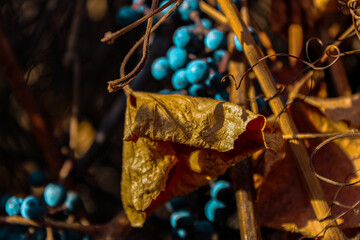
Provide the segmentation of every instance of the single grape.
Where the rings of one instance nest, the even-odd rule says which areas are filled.
[[[168,77],[171,73],[170,67],[167,58],[163,57],[159,57],[161,58],[157,58],[152,64],[151,68],[151,72],[153,76],[156,80],[162,80]]]
[[[206,47],[207,47],[211,50],[215,50],[223,46],[225,42],[225,36],[223,32],[216,29],[213,29],[208,32],[208,33],[205,37],[205,38],[204,42]]]
[[[214,198],[211,198],[205,205],[205,215],[210,222],[216,222],[223,221],[226,215],[226,207],[224,203]]]
[[[45,175],[42,171],[38,170],[37,170],[35,171],[34,171],[30,174],[29,179],[30,185],[36,187],[44,186],[45,185],[47,180],[46,179]]]
[[[229,101],[229,96],[228,92],[224,91],[222,91],[220,92],[215,94],[214,99],[221,101]]]
[[[174,6],[175,3],[172,4],[163,10],[162,11],[161,13],[164,15],[168,12],[169,12],[172,6]],[[169,0],[165,0],[161,2],[159,6],[160,7],[167,3]],[[171,15],[172,16],[174,13],[171,14]]]
[[[43,202],[38,198],[33,196],[27,196],[22,203],[20,211],[22,217],[35,220],[40,220],[43,216],[45,213],[45,206]]]
[[[198,10],[199,9],[199,5],[197,0],[184,0],[184,2],[178,7],[178,11],[180,14],[180,16],[183,21],[187,21],[190,20],[190,14],[194,11]]]
[[[177,90],[181,90],[186,88],[188,84],[188,81],[186,77],[186,70],[184,69],[179,69],[173,74],[172,79],[172,86]]]
[[[172,94],[172,91],[168,89],[163,89],[158,92],[160,94]]]
[[[118,10],[116,17],[116,22],[122,27],[124,27],[136,21],[139,17],[138,13],[133,9],[131,8],[132,7],[127,5],[122,7]]]
[[[172,212],[172,211],[176,211],[181,209],[186,206],[187,201],[187,197],[185,196],[180,196],[171,200],[165,205],[168,210]]]
[[[234,35],[234,40],[235,46],[238,51],[243,51],[243,48],[241,44],[236,35]]]
[[[180,27],[174,32],[173,37],[173,41],[174,45],[180,48],[184,48],[189,45],[190,42],[192,37],[191,32],[190,30],[185,27]]]
[[[5,208],[7,200],[12,196],[8,194],[5,194],[1,196],[0,199],[0,213],[5,213]]]
[[[82,202],[77,193],[73,192],[74,191],[69,191],[67,194],[66,198],[65,203],[64,203],[68,211],[73,212],[74,212],[79,209],[80,205],[81,207]]]
[[[64,187],[58,184],[50,183],[45,187],[44,194],[44,199],[46,204],[51,207],[57,207],[63,204],[66,198],[66,191]]]
[[[23,199],[15,196],[11,197],[7,200],[5,208],[6,212],[9,216],[13,216],[18,215],[20,214],[20,210]]]
[[[205,28],[206,29],[210,30],[212,27],[212,23],[210,19],[206,18],[202,18],[201,21],[202,24]]]
[[[186,74],[187,78],[191,84],[203,82],[208,76],[209,72],[209,67],[205,61],[201,60],[193,60],[187,65],[186,70]]]
[[[188,90],[188,94],[191,96],[195,96],[193,97],[199,96],[203,96],[205,92],[206,91],[204,86],[200,84],[194,84],[190,86]]]
[[[171,214],[170,221],[170,223],[173,228],[183,228],[185,229],[191,227],[193,224],[193,218],[190,212],[185,210],[181,210]]]
[[[223,49],[219,49],[215,51],[214,50],[213,57],[215,64],[216,65],[222,60],[227,53],[227,51]]]
[[[184,229],[178,228],[177,229],[173,229],[171,230],[173,235],[174,235],[175,239],[188,239],[189,235],[188,231]]]
[[[194,228],[195,235],[197,239],[207,240],[211,240],[212,237],[215,231],[214,228],[213,224],[205,220],[201,220],[201,221],[196,222]]]
[[[220,73],[216,71],[216,72],[211,73],[209,74],[209,78],[205,81],[205,85],[210,88],[216,91],[220,91],[225,89],[226,85],[226,83],[222,82],[221,81],[223,77],[224,76]]]
[[[187,52],[185,49],[177,47],[171,47],[167,52],[167,57],[170,68],[174,71],[186,66],[187,60],[188,62]]]
[[[212,198],[216,198],[221,201],[225,201],[230,198],[232,197],[233,193],[229,182],[224,180],[218,180],[212,188],[211,191],[211,196]]]

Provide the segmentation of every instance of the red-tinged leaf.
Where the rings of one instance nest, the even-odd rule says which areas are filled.
[[[271,161],[275,163],[264,179],[257,196],[257,205],[259,214],[260,224],[268,227],[290,231],[297,232],[308,235],[317,235],[322,229],[314,215],[307,192],[295,164],[288,146],[287,145],[283,154],[273,155]],[[327,145],[316,154],[313,163],[317,173],[323,176],[339,182],[344,182],[347,177],[354,171],[359,168],[360,144],[360,139],[341,139]],[[340,123],[336,123],[330,120],[317,109],[305,103],[298,103],[291,111],[299,132],[336,132],[349,131],[345,124]],[[344,187],[337,196],[336,201],[342,204],[350,206],[356,203],[360,198],[360,188],[356,186]],[[359,226],[360,222],[360,216],[354,211],[350,211],[345,215],[337,220],[341,228],[354,228]],[[329,204],[331,204],[339,187],[320,181]],[[309,154],[311,154],[315,147],[323,141],[319,139],[304,140]],[[335,205],[332,209],[332,216],[335,217],[349,209],[341,207]],[[359,179],[359,173],[356,173],[348,182],[353,182]]]

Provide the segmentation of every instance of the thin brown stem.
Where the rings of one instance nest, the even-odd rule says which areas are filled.
[[[47,219],[43,221],[36,221],[28,219],[18,216],[10,216],[6,217],[0,217],[0,225],[3,224],[12,224],[28,226],[37,227],[51,227],[57,229],[69,230],[71,231],[80,232],[91,235],[95,235],[99,233],[104,227],[105,226],[96,225],[86,226],[78,224],[72,223],[74,224],[70,224],[62,222],[54,221]]]
[[[162,6],[156,9],[157,10],[152,9],[151,13],[147,15],[146,15],[135,22],[121,29],[114,33],[110,32],[105,33],[104,37],[101,40],[101,42],[113,43],[115,39],[116,39],[124,34],[138,26],[147,20],[151,18],[169,6],[175,2],[179,1],[177,0],[170,0]]]

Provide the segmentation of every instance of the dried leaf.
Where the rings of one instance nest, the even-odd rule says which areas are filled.
[[[287,145],[283,154],[271,155],[271,163],[275,162],[268,174],[264,177],[263,182],[258,192],[257,203],[261,225],[278,229],[302,233],[308,235],[315,235],[322,230],[314,215],[307,192],[303,184],[301,175],[296,168],[295,162],[291,159],[292,155]],[[350,173],[360,168],[360,139],[340,139],[328,145],[317,153],[313,163],[317,172],[321,175],[339,182],[343,182]],[[305,103],[299,103],[291,110],[299,132],[345,132],[349,130],[345,123],[335,123],[322,114],[319,110]],[[349,206],[357,202],[360,198],[360,189],[356,186],[342,188],[336,200],[340,203]],[[351,211],[337,221],[341,228],[354,228],[359,226],[360,222],[360,216],[355,211]],[[331,204],[339,187],[320,181],[329,204]],[[304,140],[309,154],[313,151],[316,146],[323,140],[320,139]],[[337,216],[341,213],[346,211],[346,209],[335,205],[332,209],[332,216]],[[357,171],[350,181],[351,182],[360,179]]]
[[[343,121],[347,123],[352,127],[356,128],[360,128],[360,110],[359,106],[360,102],[360,94],[353,94],[355,95],[333,98],[323,98],[311,97],[307,96],[305,99],[305,102],[317,108],[325,115],[330,119],[335,122]]]
[[[141,227],[149,214],[162,204],[174,197],[186,194],[205,184],[210,180],[224,173],[226,169],[235,163],[234,156],[245,158],[258,149],[265,146],[262,130],[265,124],[265,118],[245,110],[237,105],[231,103],[202,98],[196,98],[178,95],[163,95],[137,92],[133,92],[128,98],[125,127],[123,157],[122,198],[124,207],[132,226]]]

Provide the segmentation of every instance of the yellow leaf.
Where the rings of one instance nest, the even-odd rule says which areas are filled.
[[[147,216],[162,204],[177,196],[184,195],[195,190],[199,187],[208,183],[208,181],[224,173],[228,167],[259,149],[265,147],[263,132],[265,121],[264,117],[245,110],[239,106],[231,103],[203,98],[197,98],[178,95],[163,95],[138,92],[132,92],[128,97],[124,135],[122,186],[122,198],[124,207],[132,226],[141,227]]]

